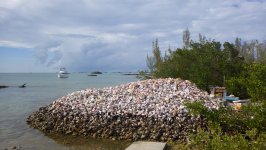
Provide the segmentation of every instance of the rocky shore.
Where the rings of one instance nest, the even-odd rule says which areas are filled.
[[[221,100],[217,99],[211,99],[207,92],[200,90],[192,82],[185,80],[167,78],[169,79],[152,79],[124,84],[119,86],[100,89],[87,89],[71,93],[56,100],[48,106],[42,107],[37,111],[31,114],[27,119],[27,123],[34,128],[39,129],[46,133],[54,133],[75,135],[90,136],[97,138],[108,138],[116,140],[152,140],[161,141],[186,139],[189,132],[195,132],[196,128],[200,126],[204,126],[205,122],[198,116],[189,116],[183,102],[196,101],[203,101],[206,106],[212,109],[218,109]]]

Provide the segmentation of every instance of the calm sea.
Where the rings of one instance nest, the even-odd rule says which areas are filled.
[[[71,92],[88,88],[100,88],[119,85],[137,80],[135,76],[127,75],[123,75],[119,73],[106,73],[96,76],[89,76],[85,73],[72,73],[69,78],[57,78],[57,74],[53,73],[0,73],[0,85],[7,85],[11,87],[0,90],[0,149],[8,148],[8,149],[14,146],[19,146],[23,149],[41,149],[45,150],[48,149],[69,150],[80,149],[78,150],[87,149],[125,149],[130,143],[126,141],[122,141],[100,140],[77,137],[54,135],[45,135],[38,130],[30,128],[26,123],[27,116],[38,109],[39,107],[47,105],[58,98]],[[27,83],[27,88],[18,88],[18,86],[23,84]]]

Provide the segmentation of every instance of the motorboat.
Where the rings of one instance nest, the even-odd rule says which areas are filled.
[[[68,78],[69,76],[69,72],[65,69],[67,68],[60,68],[60,71],[58,73],[58,78]]]

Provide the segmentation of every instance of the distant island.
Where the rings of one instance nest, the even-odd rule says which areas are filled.
[[[98,71],[93,71],[95,72],[91,72],[91,74],[102,74],[102,72]]]
[[[139,75],[139,73],[125,73],[122,75]]]

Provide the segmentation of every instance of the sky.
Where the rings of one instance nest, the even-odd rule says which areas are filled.
[[[160,49],[163,51],[169,47],[173,49],[183,46],[182,41],[182,35],[184,30],[188,28],[190,31],[192,39],[197,40],[199,32],[209,38],[222,42],[226,41],[233,42],[236,37],[240,37],[244,40],[251,40],[256,39],[261,41],[266,40],[266,0],[0,0],[0,72],[54,72],[58,71],[60,67],[66,67],[69,72],[89,72],[97,70],[107,72],[147,70],[146,63],[146,57],[152,53],[152,41],[158,37]]]

